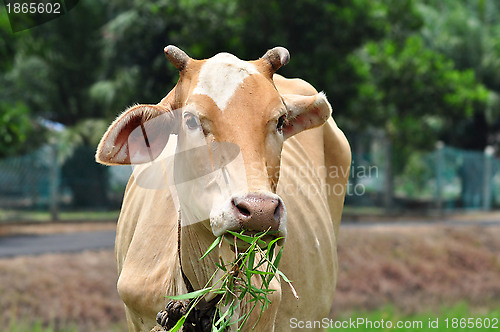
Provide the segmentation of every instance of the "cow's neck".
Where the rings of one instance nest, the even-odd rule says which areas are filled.
[[[181,226],[180,237],[180,250],[182,270],[195,290],[204,288],[216,269],[215,263],[219,263],[219,254],[226,261],[232,261],[234,258],[234,253],[230,250],[229,245],[223,245],[201,260],[200,258],[214,241],[215,237],[212,232],[202,222]],[[221,271],[217,276],[213,278],[211,285],[223,275]]]

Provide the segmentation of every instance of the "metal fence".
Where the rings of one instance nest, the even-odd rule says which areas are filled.
[[[471,151],[454,148],[438,142],[435,150],[430,152],[415,152],[405,161],[402,169],[396,170],[389,163],[392,151],[389,143],[382,134],[359,138],[352,144],[353,158],[349,188],[358,187],[357,191],[351,190],[346,197],[346,204],[353,206],[375,206],[391,209],[407,210],[409,209],[438,210],[488,210],[500,208],[500,159],[494,157],[493,148],[488,147],[483,151]],[[376,172],[364,172],[370,168],[376,169]]]
[[[94,160],[95,148],[83,146],[77,148],[69,158],[61,163],[56,147],[47,145],[26,155],[7,158],[0,161],[0,221],[10,220],[11,221],[37,219],[58,219],[60,213],[75,211],[117,211],[120,207],[125,187],[132,170],[130,166],[107,167],[97,164]]]
[[[490,210],[500,208],[500,160],[494,157],[491,147],[483,151],[467,151],[441,145],[431,152],[415,152],[406,161],[403,169],[395,171],[390,163],[392,150],[383,135],[361,136],[356,140],[351,140],[353,155],[350,179],[346,197],[346,206],[390,207],[402,210],[417,209],[424,210],[437,209],[441,210],[478,209]],[[61,163],[58,157],[58,152],[54,146],[47,145],[26,155],[0,160],[0,221],[26,219],[32,219],[25,213],[45,213],[47,219],[56,219],[62,213],[70,211],[119,211],[125,187],[132,170],[130,166],[105,167],[94,162],[94,147],[83,146],[76,149],[70,158]]]

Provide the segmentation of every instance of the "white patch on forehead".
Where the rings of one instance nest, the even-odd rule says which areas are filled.
[[[239,59],[233,55],[228,53],[220,53],[206,61],[200,71],[198,84],[193,91],[193,94],[201,94],[210,97],[216,104],[220,110],[224,110],[228,102],[245,78],[253,74],[259,73],[254,65]]]

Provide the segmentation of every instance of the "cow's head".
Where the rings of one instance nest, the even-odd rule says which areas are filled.
[[[140,164],[157,160],[164,150],[170,135],[177,135],[177,147],[173,163],[175,177],[179,183],[191,182],[190,186],[177,186],[179,201],[185,201],[186,209],[210,228],[216,237],[229,231],[246,231],[250,234],[268,230],[273,231],[273,236],[285,237],[287,216],[284,202],[276,193],[279,176],[281,150],[286,139],[304,130],[322,125],[331,114],[331,107],[322,93],[308,96],[296,95],[280,95],[273,82],[274,72],[289,61],[289,52],[280,46],[270,50],[261,58],[255,61],[243,61],[228,53],[221,53],[207,60],[194,60],[173,45],[165,48],[166,56],[180,72],[180,78],[176,86],[158,105],[137,105],[130,108],[117,118],[107,131],[99,145],[96,157],[98,162],[109,165]],[[224,182],[229,188],[229,193],[221,194],[218,182],[210,176],[202,181],[193,181],[197,178],[203,178],[212,171],[221,169]],[[238,156],[242,157],[242,168],[230,168],[229,163]],[[213,199],[214,193],[223,199]]]

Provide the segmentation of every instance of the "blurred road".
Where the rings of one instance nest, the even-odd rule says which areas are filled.
[[[112,249],[114,246],[115,234],[114,230],[75,231],[64,233],[40,234],[17,234],[0,236],[0,258],[30,255],[36,255],[48,253],[75,252],[80,252],[86,250]],[[498,215],[489,215],[476,218],[465,216],[448,220],[416,219],[404,217],[390,220],[386,219],[378,219],[370,220],[365,217],[362,221],[350,220],[348,215],[341,223],[341,228],[355,228],[388,227],[392,228],[401,227],[420,227],[445,226],[456,227],[467,226],[490,227],[500,227],[500,219]]]
[[[374,221],[366,220],[361,221],[347,220],[342,220],[341,227],[358,228],[383,227],[420,227],[439,226],[462,227],[466,226],[489,227],[500,227],[500,219],[471,220],[447,220],[443,221],[425,220],[419,220],[405,219],[403,220],[388,221],[372,220]]]
[[[73,252],[79,252],[87,250],[111,249],[114,247],[115,231],[108,231],[77,232],[73,233],[63,233],[43,235],[24,235],[0,236],[0,258],[28,255],[35,255],[48,253]]]

